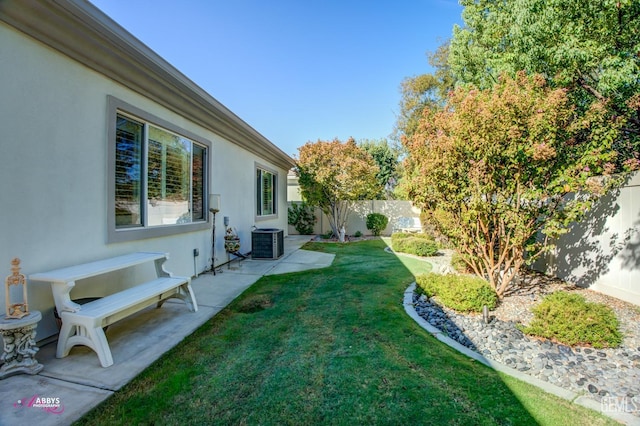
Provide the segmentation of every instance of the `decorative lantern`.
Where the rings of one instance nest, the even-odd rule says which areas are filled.
[[[220,194],[209,194],[209,210],[214,214],[219,212],[220,210]]]
[[[25,276],[20,273],[20,261],[17,257],[11,261],[12,267],[11,266],[12,274],[7,277],[5,281],[6,295],[5,299],[6,305],[6,319],[19,319],[29,314],[27,299],[27,284]]]

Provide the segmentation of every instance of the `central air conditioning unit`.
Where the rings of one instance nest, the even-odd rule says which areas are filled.
[[[284,230],[273,228],[259,228],[252,231],[252,247],[251,254],[253,259],[277,259],[284,254]]]

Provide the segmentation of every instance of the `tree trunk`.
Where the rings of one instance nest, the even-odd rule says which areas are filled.
[[[324,212],[326,214],[334,236],[341,242],[345,242],[345,232],[340,232],[346,227],[346,223],[352,207],[352,203],[347,201],[335,201],[325,209]]]

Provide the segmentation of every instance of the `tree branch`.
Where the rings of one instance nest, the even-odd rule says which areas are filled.
[[[607,100],[606,99],[602,94],[589,84],[588,84],[581,71],[579,70],[577,71],[579,76],[578,80],[578,84],[589,92],[599,100],[604,102]]]

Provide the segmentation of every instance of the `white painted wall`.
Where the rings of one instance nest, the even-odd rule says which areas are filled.
[[[302,201],[302,196],[301,194],[297,176],[290,172],[287,177],[287,200],[290,202],[298,202]]]
[[[406,222],[406,218],[415,219],[419,221],[420,213],[420,209],[414,207],[410,201],[400,200],[369,200],[356,202],[355,206],[347,221],[346,230],[346,235],[353,235],[358,231],[365,235],[371,235],[371,231],[366,228],[366,218],[369,213],[380,213],[385,215],[389,220],[387,227],[382,233],[382,235],[390,235],[396,229],[400,228],[402,224]],[[320,209],[316,208],[314,211],[317,221],[314,228],[314,234],[324,234],[331,231],[329,220]],[[294,226],[289,225],[288,230],[291,235],[298,234]]]
[[[636,172],[621,188],[603,197],[582,222],[573,225],[569,233],[558,240],[556,252],[535,266],[539,269],[579,285],[640,305],[640,172]]]
[[[0,22],[0,130],[2,128],[0,165],[0,278],[10,275],[10,259],[20,257],[25,275],[136,251],[159,251],[171,253],[166,268],[177,275],[191,276],[208,268],[211,256],[211,231],[201,231],[124,243],[107,244],[107,96],[111,95],[212,142],[210,193],[221,193],[221,211],[217,216],[217,251],[220,264],[225,260],[222,238],[224,233],[222,218],[227,215],[240,234],[243,251],[250,251],[250,226],[287,228],[286,171],[273,165],[166,109],[45,46]],[[255,165],[257,161],[279,172],[279,216],[258,224],[255,220]],[[52,313],[54,305],[49,285],[29,282],[29,302],[31,310],[39,310],[44,314],[38,330],[38,340],[57,333]],[[141,269],[100,279],[88,280],[75,288],[72,298],[109,293],[149,274],[151,270]],[[200,253],[194,269],[193,248],[198,248]],[[0,296],[4,307],[4,290]]]
[[[364,235],[370,235],[371,233],[366,227],[366,216],[370,213],[381,213],[385,215],[389,218],[389,223],[382,235],[390,235],[394,229],[400,228],[402,223],[406,222],[405,218],[415,219],[419,221],[420,213],[420,209],[413,206],[410,201],[402,200],[368,200],[357,202],[347,222],[346,231],[347,235],[353,235],[359,231]],[[289,203],[302,201],[298,179],[294,174],[289,174],[287,181],[287,199]],[[325,234],[331,230],[328,219],[320,209],[315,209],[315,213],[317,220],[314,230],[314,234]],[[298,234],[293,225],[288,225],[289,234]]]

